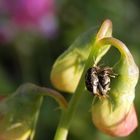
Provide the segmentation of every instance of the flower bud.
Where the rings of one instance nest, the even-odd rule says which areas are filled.
[[[22,86],[13,94],[8,97],[6,97],[2,100],[0,102],[0,139],[3,140],[26,140],[35,132],[33,132],[34,130],[33,129],[36,118],[36,116],[40,107],[41,100],[41,96],[38,96],[40,95],[34,93],[36,89],[33,85],[26,85]]]
[[[120,41],[114,38],[105,38],[101,40],[99,40],[101,47],[102,45],[101,44],[110,44],[114,46],[119,50],[121,54],[121,58],[120,60],[113,69],[118,75],[112,81],[108,95],[109,97],[104,98],[100,100],[98,99],[96,100],[92,106],[92,119],[96,127],[98,128],[105,133],[114,136],[126,136],[130,134],[137,126],[137,120],[136,113],[134,107],[133,102],[135,95],[135,87],[137,83],[139,75],[139,71],[137,66],[135,63],[133,58],[131,54],[125,45]]]
[[[84,68],[85,63],[89,55],[91,49],[97,40],[98,40],[104,37],[110,37],[112,33],[112,24],[110,20],[105,20],[100,29],[97,34],[98,35],[94,34],[97,33],[93,29],[87,32],[82,35],[61,55],[56,61],[53,66],[51,73],[51,80],[54,86],[58,89],[62,91],[73,93],[74,93],[75,90],[78,84],[82,73]],[[102,56],[109,48],[109,47],[104,48],[106,49],[98,49],[99,54],[97,55],[96,60],[99,61]],[[94,47],[96,47],[95,45]]]
[[[16,92],[7,97],[6,96],[0,97],[0,140],[22,140],[33,139],[33,135],[34,136],[37,119],[40,109],[40,107],[42,103],[42,97],[45,96],[49,96],[55,99],[63,110],[67,108],[67,102],[63,96],[56,91],[52,89],[36,86],[36,85],[28,83],[21,86],[16,90]]]
[[[94,124],[98,129],[107,134],[113,136],[121,137],[129,135],[137,126],[138,125],[137,118],[134,106],[132,105],[128,111],[124,110],[126,109],[126,106],[118,107],[115,111],[111,111],[111,105],[108,105],[111,103],[106,100],[102,103],[99,105],[98,103],[98,108],[93,105],[95,107],[92,107],[92,119]]]

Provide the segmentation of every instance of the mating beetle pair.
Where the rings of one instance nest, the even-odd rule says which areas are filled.
[[[111,76],[112,78],[116,78],[115,77],[117,74],[114,73],[112,69],[113,68],[107,67],[102,68],[98,66],[96,66],[88,69],[86,74],[85,77],[85,83],[87,90],[91,92],[92,94],[96,95],[100,98],[101,97],[106,97],[109,95],[107,94],[110,89],[110,80]]]

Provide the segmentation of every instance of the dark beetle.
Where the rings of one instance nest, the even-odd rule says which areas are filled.
[[[110,79],[111,77],[115,78],[116,74],[113,72],[112,68],[108,67],[100,68],[102,67],[95,66],[97,67],[93,67],[88,69],[86,74],[85,77],[85,83],[87,90],[94,94],[95,95],[99,96],[100,98],[101,96],[104,97],[108,96],[107,94],[110,89]]]

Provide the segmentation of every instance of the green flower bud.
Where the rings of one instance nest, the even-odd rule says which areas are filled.
[[[97,98],[92,106],[92,119],[95,125],[103,132],[113,136],[126,136],[130,134],[137,126],[137,119],[135,111],[133,104],[133,102],[135,95],[135,87],[137,83],[139,75],[139,71],[137,65],[136,65],[132,56],[127,47],[120,41],[114,38],[104,38],[99,41],[99,46],[101,47],[106,44],[110,44],[114,46],[119,50],[121,54],[121,58],[119,62],[115,65],[114,70],[118,75],[112,81],[110,88],[111,88],[108,94],[109,97],[104,98],[100,100],[98,99]]]
[[[34,130],[33,129],[36,117],[37,114],[40,107],[41,101],[41,96],[38,94],[33,93],[36,92],[36,87],[34,90],[34,86],[30,85],[25,85],[23,86],[22,86],[13,94],[8,97],[4,98],[0,103],[0,139],[5,140],[25,140],[31,136]]]
[[[112,34],[112,24],[110,20],[106,20],[102,25],[96,36],[96,32],[93,29],[85,33],[78,38],[61,56],[57,59],[53,66],[51,73],[51,80],[54,86],[58,89],[62,91],[73,93],[74,93],[76,88],[78,84],[82,73],[84,68],[85,63],[89,55],[91,48],[98,40],[104,37],[110,37]],[[98,54],[96,58],[96,62],[94,63],[97,63],[105,52],[109,49],[109,46],[102,49],[103,48],[97,50]]]
[[[42,97],[47,95],[52,97],[58,102],[60,106],[64,109],[66,108],[67,104],[66,100],[64,99],[62,95],[55,91],[51,89],[39,87],[35,85],[31,84],[24,84],[17,89],[16,92],[9,96],[2,99],[1,98],[0,105],[0,140],[27,140],[28,138],[32,139],[34,135],[35,128],[37,119],[42,101]]]

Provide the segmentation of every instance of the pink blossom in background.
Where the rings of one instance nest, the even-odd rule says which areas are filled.
[[[12,22],[18,30],[28,31],[37,31],[41,33],[49,38],[53,38],[57,34],[58,24],[56,16],[56,10],[55,1],[53,0],[3,0],[0,4],[1,5],[0,7],[4,7],[0,12],[1,14],[4,9],[4,12],[8,15],[8,19],[11,25]],[[0,20],[2,20],[1,18],[0,16]],[[0,29],[1,31],[1,26]]]
[[[6,2],[6,3],[9,13],[11,13],[11,15],[13,19],[17,24],[21,24],[21,25],[25,26],[29,24],[35,24],[42,18],[46,15],[51,14],[49,13],[54,14],[55,9],[54,6],[54,1],[52,0],[5,0]]]

